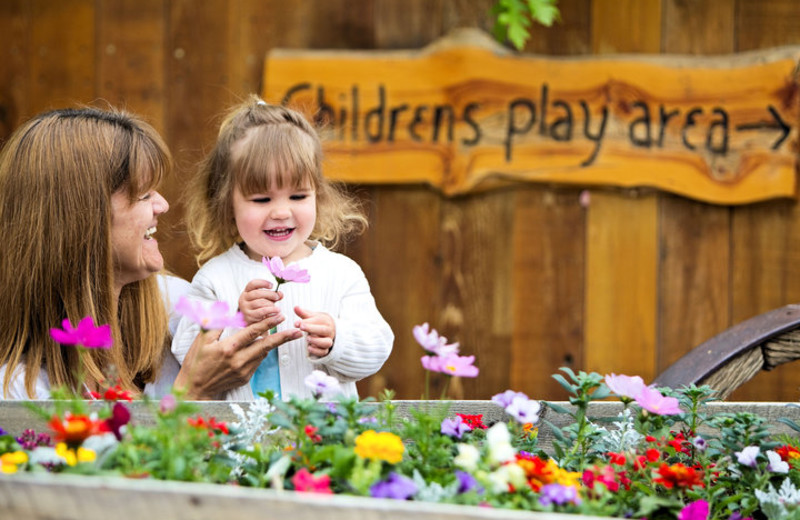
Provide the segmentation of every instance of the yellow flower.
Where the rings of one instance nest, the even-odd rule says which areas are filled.
[[[404,446],[400,437],[390,432],[377,432],[373,430],[368,430],[359,435],[355,440],[356,445],[355,449],[355,453],[362,458],[382,460],[394,464],[401,461],[404,450]]]
[[[24,464],[28,461],[28,457],[26,453],[22,451],[14,451],[16,452],[11,452],[0,455],[0,473],[12,474],[17,472],[19,465]]]
[[[93,462],[96,458],[96,453],[92,450],[80,447],[76,450],[70,448],[64,443],[58,443],[56,446],[56,454],[64,459],[68,466],[74,466],[79,462]]]

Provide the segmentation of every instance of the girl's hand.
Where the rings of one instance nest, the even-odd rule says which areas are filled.
[[[248,325],[259,322],[265,319],[277,317],[282,315],[280,310],[275,303],[284,297],[280,292],[272,291],[272,283],[266,280],[258,279],[254,279],[249,282],[240,296],[238,304],[239,310],[243,314],[245,321]]]
[[[328,313],[308,311],[296,306],[293,311],[302,319],[296,322],[294,326],[307,334],[307,347],[309,355],[317,357],[323,357],[327,356],[333,346],[336,332],[334,319]]]

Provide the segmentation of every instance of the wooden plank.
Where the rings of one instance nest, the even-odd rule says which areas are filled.
[[[800,231],[800,211],[795,204],[777,202],[733,209],[733,242],[732,316],[735,323],[786,304],[800,301],[796,280],[800,275],[797,244]],[[800,42],[800,11],[793,0],[765,0],[760,2],[739,0],[737,4],[736,25],[736,50],[761,49]],[[797,400],[800,386],[800,370],[792,362],[769,372],[762,372],[731,395],[732,398],[754,400],[774,399]],[[786,101],[797,106],[798,98],[796,93]]]
[[[165,35],[164,0],[114,0],[97,3],[97,96],[113,105],[124,108],[142,116],[160,132],[165,131]]]
[[[566,366],[576,370],[584,368],[583,350],[583,308],[586,231],[585,210],[580,204],[580,193],[576,190],[559,190],[530,187],[517,188],[513,228],[513,262],[512,266],[513,308],[512,356],[510,370],[510,388],[538,399],[561,399],[565,398],[564,389],[550,376]]]
[[[455,399],[486,399],[509,388],[509,374],[511,370],[511,329],[509,325],[513,292],[511,270],[512,230],[515,208],[513,193],[501,191],[444,201],[441,236],[443,265],[442,274],[442,297],[440,313],[441,331],[454,341],[460,341],[462,355],[475,355],[480,374],[477,379],[463,379],[447,395]]]
[[[657,197],[650,195],[640,196],[634,191],[624,194],[610,192],[592,191],[587,220],[584,356],[584,369],[605,374],[611,372],[642,376],[647,381],[655,377],[657,293]],[[598,53],[621,52],[656,52],[660,50],[661,26],[661,3],[657,0],[616,2],[602,0],[593,3],[592,20],[593,50]]]
[[[217,132],[220,114],[225,110],[228,99],[228,69],[231,57],[226,53],[230,27],[228,19],[230,4],[223,0],[196,2],[188,0],[174,0],[169,3],[165,59],[167,66],[166,82],[168,86],[166,98],[166,137],[175,159],[176,174],[164,184],[164,194],[171,204],[170,211],[163,220],[167,223],[167,230],[174,238],[171,244],[163,249],[167,266],[190,281],[197,267],[186,233],[182,228],[183,210],[181,199],[185,180],[194,174],[194,170],[204,151],[212,145]]]
[[[12,0],[5,2],[0,2],[0,141],[4,141],[29,115],[28,110],[30,77],[29,72],[30,39],[31,15],[30,4],[25,0]]]
[[[737,51],[768,48],[778,46],[800,43],[800,10],[795,0],[737,0],[736,21]]]
[[[655,376],[656,338],[657,262],[657,205],[655,195],[635,196],[593,191],[588,212],[584,358],[584,369],[605,374],[613,372],[618,374],[639,375],[648,382]]]
[[[661,0],[593,0],[592,5],[592,48],[595,54],[611,54],[624,52],[651,53],[657,53],[661,51]]]
[[[441,288],[442,268],[440,218],[441,197],[431,190],[417,187],[383,187],[372,192],[373,200],[369,231],[357,241],[362,252],[356,257],[370,282],[378,307],[396,335],[392,354],[378,374],[359,384],[359,394],[377,396],[384,388],[393,389],[399,399],[417,399],[423,395],[425,375],[420,363],[424,351],[413,338],[412,327],[427,322],[434,328],[441,331]]]
[[[660,258],[658,296],[658,329],[657,372],[660,373],[693,348],[731,325],[730,312],[731,210],[727,207],[710,205],[672,196],[662,196],[659,201],[659,237]],[[733,23],[735,14],[734,0],[711,2],[686,2],[682,0],[667,0],[664,5],[664,52],[682,54],[720,54],[732,52],[734,47]]]
[[[32,0],[31,4],[32,14],[30,70],[31,77],[29,110],[32,115],[44,110],[90,103],[95,99],[95,0],[67,0],[56,2],[45,0]]]

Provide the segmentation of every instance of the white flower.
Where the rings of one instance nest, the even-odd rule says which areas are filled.
[[[468,471],[473,471],[475,470],[480,459],[480,452],[475,446],[468,444],[458,444],[458,454],[454,459],[454,464],[459,467]]]
[[[774,473],[781,473],[785,474],[789,472],[789,467],[788,463],[782,460],[779,454],[771,450],[766,452],[769,462],[767,468],[770,471]]]
[[[751,467],[756,467],[756,459],[760,452],[760,448],[757,446],[748,446],[743,448],[741,452],[735,452],[735,454],[739,463],[740,464]]]
[[[488,475],[488,480],[493,492],[498,493],[504,493],[509,491],[509,483],[516,488],[524,488],[527,484],[524,471],[518,464],[507,464],[501,466],[496,470],[492,472]]]
[[[541,406],[538,401],[528,399],[525,395],[513,397],[510,404],[505,409],[506,413],[507,413],[516,419],[519,423],[524,424],[529,423],[534,424],[538,422],[539,418],[539,413]]]
[[[488,458],[491,463],[501,464],[515,458],[516,451],[511,444],[509,432],[505,423],[497,423],[487,431],[486,437],[486,441],[488,445]]]
[[[306,377],[304,381],[305,385],[310,389],[312,393],[316,398],[337,393],[340,389],[339,381],[335,377],[331,376],[320,370],[314,370],[311,374]]]

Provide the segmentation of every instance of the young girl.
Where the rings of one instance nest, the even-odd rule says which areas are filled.
[[[364,229],[366,220],[353,201],[322,176],[322,147],[316,131],[300,113],[283,107],[270,105],[252,95],[249,101],[233,109],[223,121],[215,147],[205,160],[188,193],[187,223],[192,241],[199,250],[198,261],[202,266],[192,281],[191,298],[208,301],[223,301],[242,312],[248,325],[269,318],[283,318],[278,330],[295,330],[294,339],[269,352],[250,382],[224,396],[228,400],[247,400],[269,389],[285,398],[289,395],[312,396],[303,379],[317,368],[339,379],[344,395],[357,395],[355,382],[378,371],[391,353],[394,335],[379,312],[363,272],[354,261],[325,247],[335,247],[346,234]],[[309,273],[310,283],[288,282],[275,291],[277,282],[261,259],[277,257]],[[171,348],[181,362],[200,329],[186,317],[180,322]]]

